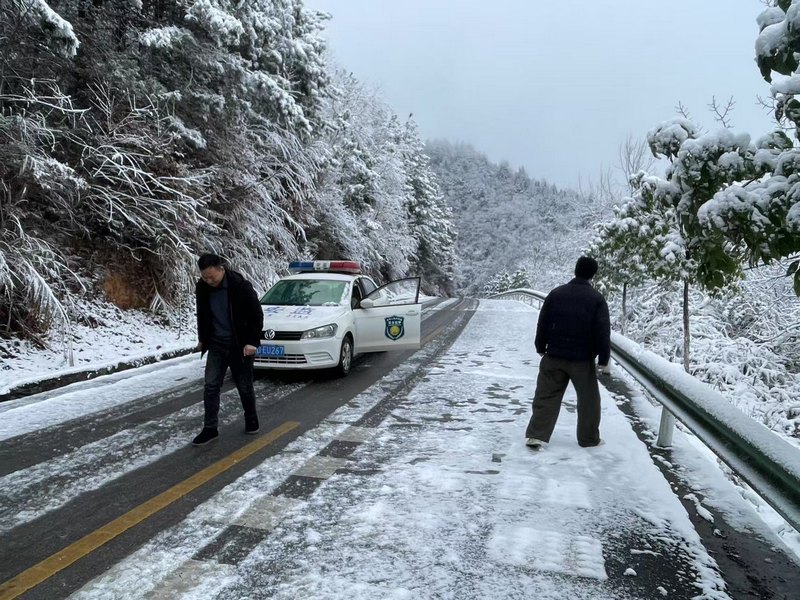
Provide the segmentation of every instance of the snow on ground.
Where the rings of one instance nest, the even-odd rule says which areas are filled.
[[[688,479],[694,490],[702,495],[702,504],[712,507],[725,516],[727,522],[741,531],[753,532],[763,539],[783,542],[786,551],[794,553],[800,561],[800,534],[795,530],[745,483],[733,484],[714,453],[698,438],[679,424],[674,432],[672,450],[673,464],[683,467],[683,476]],[[653,440],[657,438],[661,414],[661,406],[654,406],[642,392],[635,392],[631,398],[636,413],[647,425]],[[627,375],[632,389],[636,389],[635,381]]]
[[[575,438],[575,394],[570,387],[552,443],[539,453],[524,447],[524,436],[538,363],[531,344],[537,312],[517,302],[484,301],[465,331],[447,353],[432,361],[427,347],[285,449],[216,494],[179,525],[171,528],[75,594],[75,598],[153,597],[158,598],[459,598],[653,598],[668,593],[671,597],[728,598],[714,562],[703,547],[685,511],[609,394],[604,394],[602,433],[604,446],[580,449]],[[426,375],[377,427],[351,426],[423,364]],[[287,476],[329,469],[326,481],[304,500],[274,493]],[[198,550],[231,533],[250,539],[235,566],[203,555]],[[348,461],[315,455],[333,439],[363,441]]]
[[[135,310],[123,311],[110,304],[95,303],[86,307],[86,311],[90,312],[97,327],[73,324],[71,328],[70,342],[65,341],[59,333],[54,331],[44,340],[48,346],[45,350],[29,341],[15,340],[0,340],[0,395],[17,385],[57,374],[64,374],[82,370],[88,367],[98,368],[124,360],[193,347],[197,344],[194,322],[186,315],[178,319],[179,325],[170,327],[151,313]],[[69,355],[71,350],[74,364],[70,366]]]
[[[764,539],[772,539],[800,558],[800,534],[791,526],[744,482],[730,484],[737,480],[702,441],[687,430],[680,428],[676,435],[672,451],[697,490],[702,492],[705,503],[726,515],[730,523],[745,531],[755,531]],[[745,438],[760,447],[775,460],[783,463],[789,472],[798,470],[796,449],[800,448],[800,439],[787,435],[784,429],[774,427],[767,430],[757,418],[761,413],[778,411],[779,402],[774,402],[772,408],[761,407],[756,412],[751,404],[754,392],[741,393],[748,383],[743,380],[739,381],[735,390],[720,394],[717,387],[688,376],[678,364],[669,362],[631,340],[612,332],[612,340],[674,387],[695,398],[708,413],[746,433]],[[630,376],[620,369],[618,373],[628,381],[630,390],[639,390],[632,398],[636,413],[648,425],[654,440],[658,435],[661,407],[653,405],[641,391],[641,386]],[[520,301],[538,306],[539,301],[527,296],[520,296]],[[716,339],[716,345],[725,344],[730,340]],[[657,323],[656,328],[667,328],[669,324]],[[782,396],[785,390],[776,389],[776,397]],[[705,510],[701,505],[697,512],[703,514]]]
[[[156,396],[178,386],[202,383],[204,364],[197,353],[98,378],[90,381],[71,385],[64,388],[26,398],[0,403],[0,440],[6,439],[67,421],[82,416],[105,410],[150,395]]]
[[[13,472],[0,478],[0,534],[33,520],[67,503],[80,494],[96,489],[134,470],[156,461],[162,457],[185,447],[196,433],[203,419],[203,403],[198,403],[154,421],[149,421],[86,445],[44,462]],[[223,425],[241,419],[238,392],[233,389],[221,394],[220,420]],[[71,398],[80,407],[84,398],[76,398],[77,394],[69,394],[55,405],[47,401],[26,411],[28,415],[35,414],[37,408],[42,408],[44,413],[50,415]],[[283,397],[297,390],[304,384],[282,385],[275,397]],[[255,383],[257,395],[272,384],[262,380]],[[119,405],[123,400],[117,397],[114,405]],[[97,405],[108,407],[108,403],[98,402]],[[163,401],[168,398],[162,393],[159,400]],[[14,413],[10,412],[11,423],[14,423]],[[88,395],[88,404],[93,399]],[[95,393],[95,398],[103,396]]]

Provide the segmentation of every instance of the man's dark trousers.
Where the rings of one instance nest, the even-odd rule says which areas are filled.
[[[548,442],[555,427],[564,394],[570,381],[578,394],[577,413],[578,417],[577,432],[578,443],[582,446],[594,446],[600,442],[599,429],[601,410],[600,396],[595,367],[594,360],[580,361],[569,361],[546,355],[540,361],[535,397],[533,401],[533,413],[526,432],[526,437]]]
[[[229,366],[240,397],[245,417],[256,416],[256,404],[253,383],[253,356],[244,357],[241,349],[231,340],[212,339],[209,345],[207,360],[205,368],[204,403],[205,414],[204,421],[204,427],[217,429],[218,425],[218,415],[220,403],[220,392],[226,372]]]

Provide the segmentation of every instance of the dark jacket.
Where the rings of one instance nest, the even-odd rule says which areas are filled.
[[[552,290],[546,298],[540,312],[535,340],[535,346],[538,353],[573,361],[593,360],[597,356],[599,365],[607,365],[610,357],[610,323],[607,303],[602,295],[591,286],[588,280],[577,277],[568,283]]]
[[[253,287],[242,275],[234,271],[226,269],[225,274],[227,282],[228,306],[237,346],[243,349],[245,345],[251,345],[256,347],[260,345],[263,326],[263,313],[259,300]],[[208,349],[213,330],[210,295],[214,288],[200,279],[196,285],[197,329],[202,354]]]

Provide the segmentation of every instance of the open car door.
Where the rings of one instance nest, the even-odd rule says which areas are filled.
[[[376,352],[394,350],[412,350],[419,349],[421,342],[421,305],[419,301],[420,278],[416,277],[393,281],[376,289],[364,298],[354,311],[355,331],[355,352]]]

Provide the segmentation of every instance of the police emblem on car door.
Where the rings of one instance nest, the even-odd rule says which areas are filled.
[[[392,340],[397,340],[403,336],[405,332],[404,327],[404,318],[397,316],[385,317],[385,333],[386,337]]]

